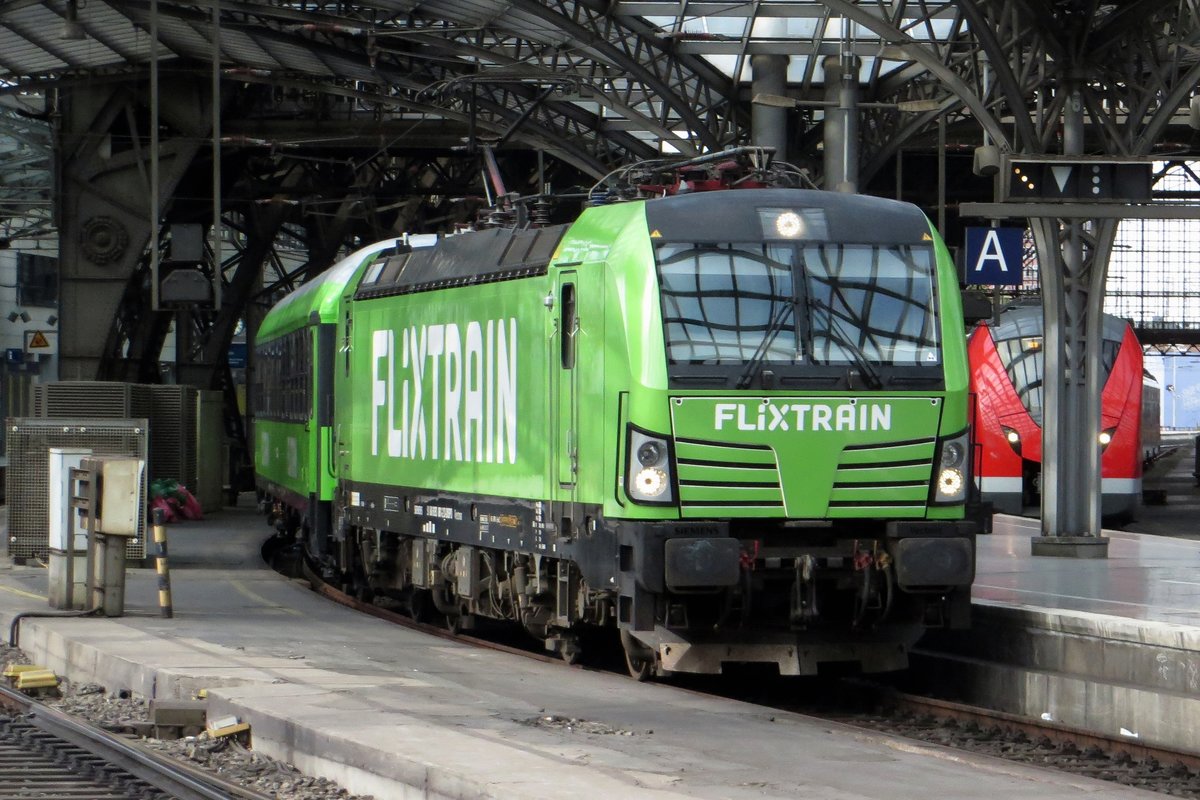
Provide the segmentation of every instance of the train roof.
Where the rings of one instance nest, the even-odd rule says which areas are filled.
[[[352,282],[360,268],[369,263],[379,254],[403,245],[406,241],[402,236],[377,242],[353,252],[322,273],[283,298],[272,307],[259,329],[257,337],[260,342],[308,325],[314,311],[324,321],[334,321],[335,305],[345,288]]]
[[[795,211],[805,223],[798,234],[787,238],[867,244],[931,244],[930,222],[921,210],[910,203],[877,197],[819,190],[781,189],[745,189],[684,194],[645,201],[647,225],[665,240],[688,242],[722,242],[745,241],[749,231],[757,234],[748,240],[757,240],[762,234],[766,220],[760,211]]]
[[[894,245],[901,244],[930,245],[933,240],[928,219],[920,209],[909,203],[881,198],[824,191],[788,189],[744,189],[700,192],[591,208],[585,214],[603,214],[616,207],[643,203],[648,235],[658,241],[711,242],[738,242],[782,239]],[[355,295],[358,300],[510,279],[544,272],[570,224],[531,229],[494,228],[463,233],[439,240],[436,247],[393,254],[363,277]],[[781,236],[770,229],[779,214],[790,211],[801,222],[795,235]]]
[[[356,298],[377,297],[502,280],[545,271],[568,225],[558,225],[541,228],[529,229],[495,228],[458,234],[439,240],[437,246],[397,252],[365,275],[359,285]]]
[[[981,323],[991,328],[993,340],[1002,341],[1018,338],[1043,336],[1043,311],[1040,304],[1019,304],[1008,306],[1001,311],[998,322]],[[1103,314],[1101,337],[1109,341],[1119,342],[1123,340],[1126,330],[1130,326],[1126,320],[1109,314]]]

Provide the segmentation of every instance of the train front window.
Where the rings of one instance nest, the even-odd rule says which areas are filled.
[[[880,365],[905,366],[929,366],[941,364],[933,285],[933,256],[929,247],[816,244],[802,248],[802,264],[805,276],[805,302],[811,328],[811,358],[815,364],[851,364],[861,360]]]
[[[996,349],[1015,391],[1023,405],[1037,424],[1042,425],[1044,401],[1044,366],[1043,338],[1018,331],[1018,335],[996,342]],[[1118,355],[1121,342],[1110,339],[1103,339],[1101,347],[1100,365],[1102,385],[1106,382]]]
[[[657,250],[665,340],[669,364],[849,366],[865,363],[883,366],[937,366],[941,365],[933,281],[933,253],[930,247],[768,242],[751,244],[662,244]]]
[[[679,245],[664,244],[657,251],[667,352],[670,363],[693,363],[741,365],[753,359],[765,364],[794,364],[799,358],[793,266],[794,251],[790,248],[768,254],[762,244]]]

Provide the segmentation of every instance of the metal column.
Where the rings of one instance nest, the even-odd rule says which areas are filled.
[[[1041,535],[1031,539],[1032,555],[1104,558],[1107,554],[1107,540],[1101,536],[1100,465],[1101,322],[1106,271],[1118,221],[1045,218],[1031,220],[1038,252],[1043,295],[1044,331],[1044,392],[1041,494]],[[1083,110],[1078,89],[1072,90],[1064,111],[1064,155],[1077,155],[1083,152]]]
[[[752,104],[752,142],[757,146],[774,148],[775,158],[782,161],[788,161],[788,140],[787,121],[788,109],[761,104]],[[752,76],[752,97],[761,94],[785,95],[789,57],[784,55],[771,55],[759,54],[751,57]]]
[[[827,56],[823,62],[827,106],[825,110],[824,133],[824,184],[826,189],[850,193],[857,192],[859,154],[858,149],[858,105],[859,93],[858,76],[861,60],[852,56]]]

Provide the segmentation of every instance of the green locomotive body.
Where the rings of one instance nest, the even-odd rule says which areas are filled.
[[[369,593],[431,604],[462,625],[482,616],[516,620],[570,658],[577,652],[579,631],[590,625],[618,628],[634,673],[719,672],[729,662],[768,662],[785,674],[811,674],[825,662],[855,662],[865,670],[898,669],[924,626],[966,623],[974,570],[974,537],[984,522],[971,512],[966,357],[956,275],[946,249],[919,209],[893,201],[802,190],[748,189],[691,194],[589,208],[571,225],[524,230],[491,229],[447,237],[433,247],[388,255],[346,282],[336,316],[331,455],[336,479],[331,530],[310,540],[344,582]]]

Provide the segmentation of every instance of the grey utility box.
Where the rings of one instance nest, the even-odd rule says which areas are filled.
[[[48,495],[49,510],[48,523],[49,545],[48,562],[49,602],[52,607],[63,609],[87,609],[87,533],[73,500],[77,492],[72,473],[78,472],[84,459],[92,455],[91,448],[65,447],[50,447],[48,451]]]
[[[86,513],[86,525],[88,533],[88,591],[91,607],[101,609],[105,616],[122,616],[124,608],[125,568],[127,543],[130,538],[137,537],[145,499],[142,492],[146,462],[142,459],[110,456],[85,458],[80,466],[77,499]]]

